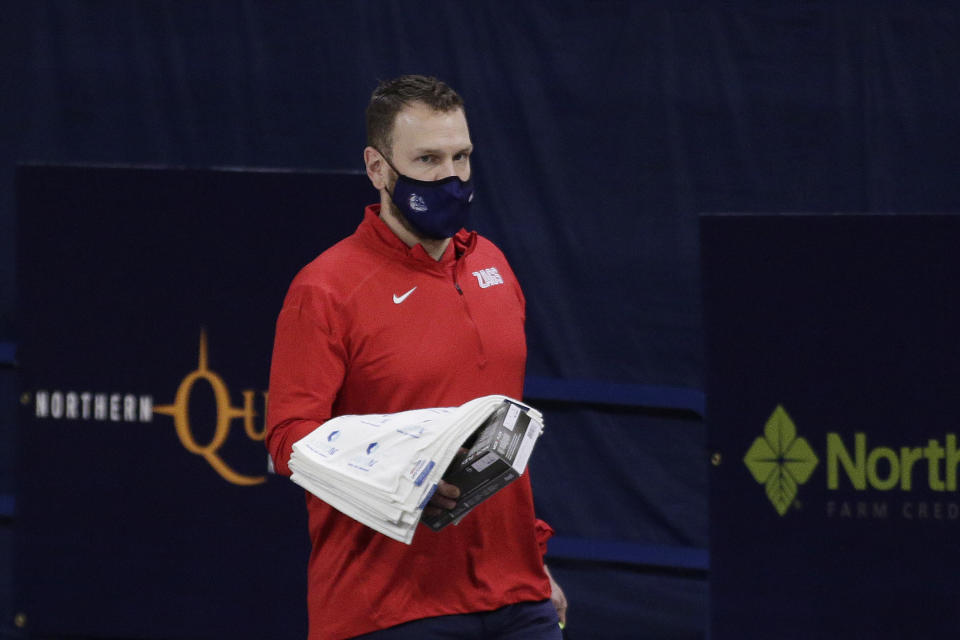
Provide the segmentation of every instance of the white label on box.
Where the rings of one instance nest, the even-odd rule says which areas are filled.
[[[499,459],[499,457],[493,452],[489,452],[470,466],[476,472],[482,472]]]
[[[522,474],[526,466],[533,449],[536,441],[542,431],[542,425],[536,419],[531,419],[527,426],[527,431],[511,466],[520,474]]]
[[[502,425],[509,430],[513,431],[521,411],[520,407],[514,404],[511,404],[505,417]]]

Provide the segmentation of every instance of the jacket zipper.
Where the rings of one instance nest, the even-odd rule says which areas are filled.
[[[453,274],[454,286],[459,295],[460,301],[472,329],[477,340],[478,350],[478,365],[481,369],[486,367],[487,362],[485,348],[476,322],[470,310],[470,308],[465,298],[464,293],[459,283],[459,275],[462,265],[461,260],[458,260],[454,268]]]

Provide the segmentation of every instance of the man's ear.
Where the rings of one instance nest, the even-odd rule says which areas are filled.
[[[373,185],[378,191],[386,188],[388,173],[388,166],[380,152],[371,146],[367,146],[364,150],[364,159],[367,175]]]

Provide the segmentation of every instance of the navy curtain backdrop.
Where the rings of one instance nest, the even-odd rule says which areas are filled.
[[[8,526],[12,515],[16,317],[13,169],[17,162],[287,167],[333,170],[360,170],[365,102],[377,79],[410,72],[437,74],[462,91],[474,139],[479,195],[474,225],[504,248],[527,291],[531,376],[609,392],[609,382],[627,385],[611,404],[587,392],[584,404],[557,402],[551,415],[556,439],[544,439],[534,471],[540,512],[569,540],[605,540],[607,565],[568,559],[562,567],[575,587],[572,615],[623,613],[654,637],[697,636],[705,625],[704,562],[684,556],[626,566],[615,542],[694,551],[706,547],[706,464],[704,426],[694,411],[652,410],[677,403],[633,400],[644,390],[702,389],[702,347],[698,284],[697,213],[718,211],[929,212],[960,210],[960,44],[960,10],[951,2],[772,2],[766,3],[489,1],[223,2],[39,1],[6,3],[0,27],[0,355],[7,368],[0,370],[0,501]],[[594,483],[577,494],[550,463],[579,444],[581,428],[594,438],[583,462]]]

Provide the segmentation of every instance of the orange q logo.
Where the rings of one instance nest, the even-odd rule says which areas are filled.
[[[253,441],[263,441],[266,429],[256,430],[253,419],[258,416],[254,408],[255,390],[243,390],[244,403],[242,408],[232,406],[228,389],[222,378],[208,368],[208,360],[206,334],[202,330],[200,338],[198,368],[187,375],[180,384],[172,404],[153,407],[153,413],[173,416],[177,436],[186,450],[204,458],[219,475],[232,484],[248,486],[264,483],[267,476],[252,476],[240,474],[229,466],[218,453],[230,434],[230,425],[234,419],[243,418],[245,434]],[[216,420],[213,438],[206,444],[198,443],[191,428],[189,416],[189,403],[194,384],[200,380],[206,381],[213,389],[216,406]],[[267,394],[263,393],[265,402]]]

